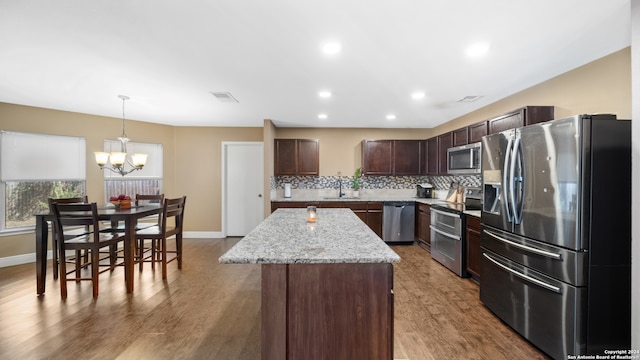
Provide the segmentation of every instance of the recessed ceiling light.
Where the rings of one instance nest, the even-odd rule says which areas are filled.
[[[318,96],[322,98],[328,98],[332,96],[332,93],[329,91],[320,91],[319,93],[318,91]]]
[[[387,116],[386,114],[386,119],[389,120],[394,120],[396,119],[396,115],[392,114],[388,114]]]
[[[486,42],[479,42],[469,46],[466,50],[467,57],[468,56],[474,58],[480,57],[488,53],[490,46],[490,44]]]
[[[339,53],[341,50],[341,44],[338,42],[328,42],[323,45],[322,49],[324,53],[330,55]]]
[[[326,119],[329,117],[327,116],[329,115],[322,113],[318,115],[318,118],[321,119]]]
[[[411,97],[416,100],[418,100],[423,98],[427,95],[423,92],[415,92],[411,94]]]

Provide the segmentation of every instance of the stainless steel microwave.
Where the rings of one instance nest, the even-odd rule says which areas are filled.
[[[480,174],[481,170],[481,142],[450,148],[447,151],[447,172],[450,174]]]

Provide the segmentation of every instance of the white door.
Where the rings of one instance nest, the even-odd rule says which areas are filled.
[[[263,142],[223,142],[223,219],[224,233],[228,236],[244,236],[257,226],[264,218],[263,147]]]

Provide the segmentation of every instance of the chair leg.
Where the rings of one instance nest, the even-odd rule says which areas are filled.
[[[67,286],[66,265],[66,261],[64,255],[65,250],[63,245],[59,244],[58,248],[59,252],[59,258],[63,261],[59,261],[60,270],[59,272],[60,276],[59,280],[60,284],[61,297],[63,300],[67,298]]]
[[[144,240],[142,239],[137,239],[140,241],[136,242],[138,244],[137,253],[139,264],[139,270],[141,271],[143,270],[144,254]]]
[[[181,234],[178,233],[176,236],[176,253],[178,265],[178,269],[182,269],[182,238]]]
[[[161,254],[162,274],[162,278],[165,279],[167,278],[167,260],[166,241],[166,237],[161,238]]]
[[[54,279],[58,279],[59,270],[58,249],[57,233],[55,229],[55,224],[53,224],[52,229],[52,253],[53,277]]]
[[[75,253],[75,269],[76,283],[80,283],[82,264],[81,260],[82,258],[82,251],[80,250],[76,250]]]
[[[97,248],[92,248],[91,251],[91,259],[92,257],[91,266],[91,273],[93,289],[93,298],[97,298],[98,296],[98,287],[99,283],[98,279],[99,271],[99,249]]]

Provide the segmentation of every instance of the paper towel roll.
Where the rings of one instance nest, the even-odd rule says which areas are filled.
[[[291,184],[289,183],[285,183],[284,186],[284,197],[287,198],[291,198]]]

